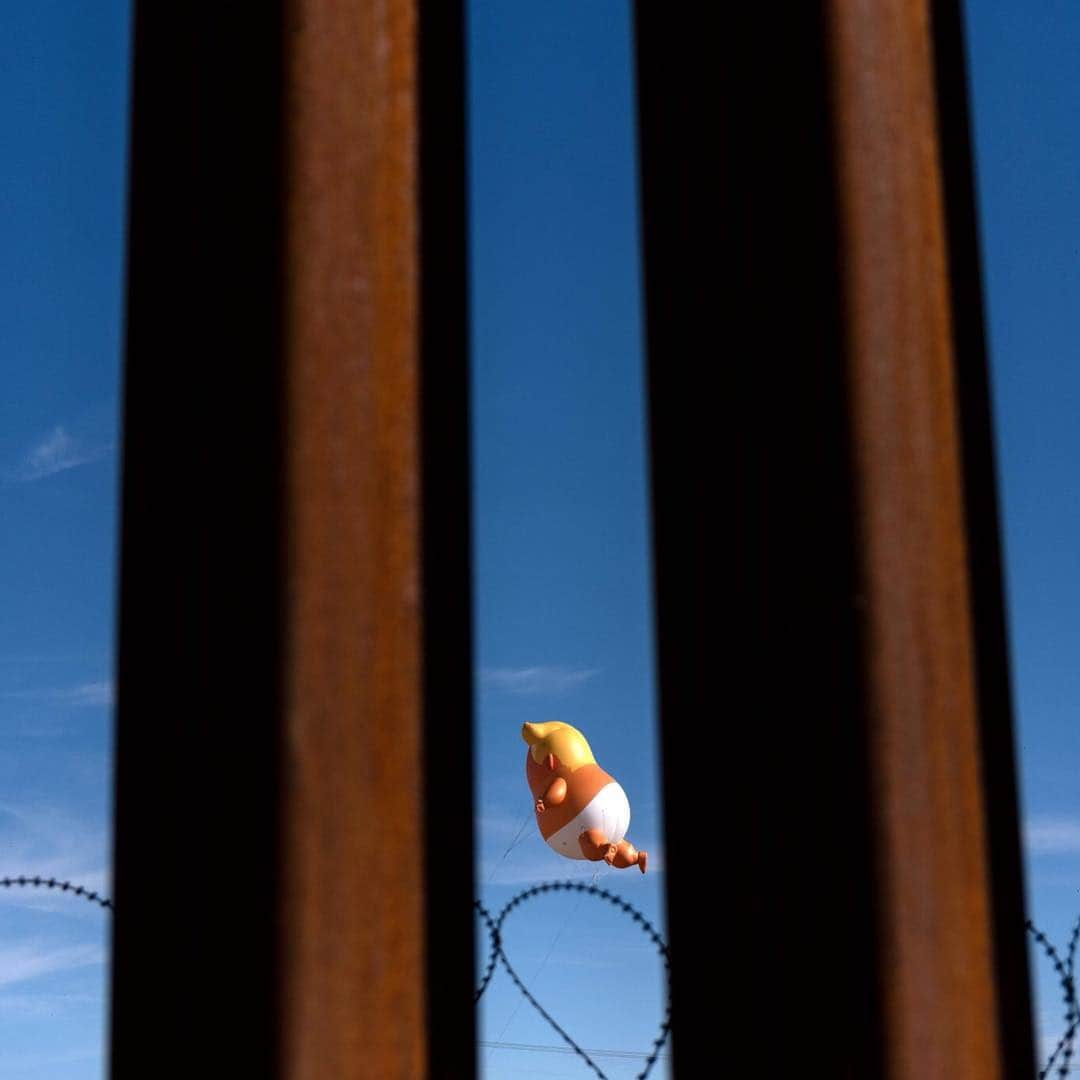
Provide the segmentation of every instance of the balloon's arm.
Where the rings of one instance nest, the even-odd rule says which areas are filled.
[[[567,784],[564,778],[557,777],[549,786],[542,797],[536,801],[536,809],[538,813],[543,813],[548,805],[555,806],[559,805],[565,800],[567,792]]]

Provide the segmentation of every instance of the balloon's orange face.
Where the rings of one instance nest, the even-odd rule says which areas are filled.
[[[543,796],[554,779],[560,776],[564,779],[570,780],[571,771],[567,766],[563,765],[555,755],[549,754],[539,763],[535,761],[530,748],[526,755],[526,775],[530,790],[535,798],[539,798]]]

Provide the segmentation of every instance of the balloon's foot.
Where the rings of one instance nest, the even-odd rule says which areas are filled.
[[[625,869],[636,866],[644,873],[647,865],[647,853],[638,851],[629,841],[624,839],[617,844],[617,853],[610,865],[618,869]]]

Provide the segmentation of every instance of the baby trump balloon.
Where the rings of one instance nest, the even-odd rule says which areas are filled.
[[[644,874],[647,866],[647,853],[636,849],[626,838],[630,820],[629,801],[623,788],[599,766],[584,735],[570,724],[552,721],[523,724],[522,737],[527,744],[526,777],[534,799],[537,823],[544,840],[559,854],[572,859],[602,861],[619,869],[637,866]]]

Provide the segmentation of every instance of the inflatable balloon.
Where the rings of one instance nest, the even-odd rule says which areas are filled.
[[[523,724],[522,736],[527,744],[526,777],[534,799],[537,822],[543,839],[559,854],[569,858],[605,862],[619,869],[637,866],[645,874],[648,854],[638,850],[625,838],[630,822],[629,801],[622,787],[599,767],[584,735],[570,724],[552,721]]]

